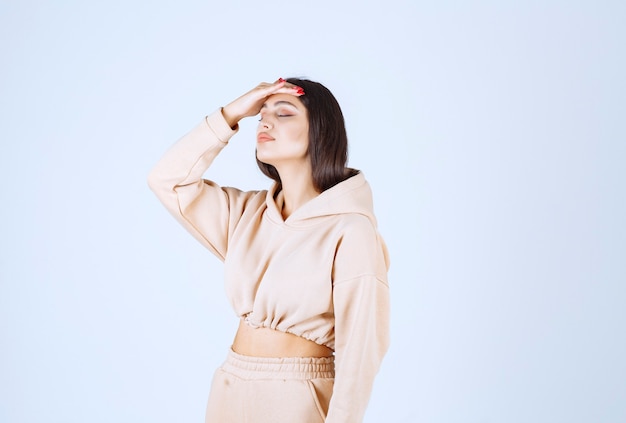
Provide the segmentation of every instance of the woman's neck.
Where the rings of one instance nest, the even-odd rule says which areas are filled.
[[[314,186],[311,172],[310,165],[304,168],[280,169],[279,174],[281,179],[283,198],[283,203],[281,212],[283,219],[287,219],[294,211],[312,199],[319,195],[319,193]]]

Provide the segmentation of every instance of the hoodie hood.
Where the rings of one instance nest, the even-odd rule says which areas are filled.
[[[361,172],[328,189],[306,203],[292,213],[285,221],[282,217],[283,192],[276,193],[279,184],[275,183],[267,193],[266,201],[267,207],[267,215],[272,221],[294,227],[310,226],[321,222],[325,217],[337,215],[354,213],[366,216],[376,228],[377,224],[373,211],[373,201],[371,189],[362,172]]]

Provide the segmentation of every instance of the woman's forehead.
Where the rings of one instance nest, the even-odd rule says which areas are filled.
[[[262,108],[270,107],[291,106],[297,109],[306,109],[304,105],[298,97],[293,95],[279,93],[281,94],[274,94],[268,97]]]

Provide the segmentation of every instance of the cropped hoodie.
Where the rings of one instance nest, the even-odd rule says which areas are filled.
[[[164,205],[187,230],[224,263],[226,292],[235,313],[253,327],[265,327],[297,335],[333,349],[335,356],[335,380],[326,423],[355,423],[361,421],[369,398],[374,379],[389,343],[389,302],[387,276],[388,258],[386,247],[378,232],[373,210],[371,190],[362,172],[328,189],[296,210],[285,220],[281,214],[283,198],[276,183],[269,190],[244,192],[230,187],[221,187],[201,177],[238,128],[231,129],[218,109],[171,147],[153,169],[148,179],[149,185]]]

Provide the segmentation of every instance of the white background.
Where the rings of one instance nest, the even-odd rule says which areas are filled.
[[[626,5],[620,1],[314,1],[222,1],[137,2],[19,1],[0,2],[0,360],[0,422],[201,422],[213,371],[224,358],[238,322],[223,293],[221,263],[175,223],[145,185],[146,174],[167,148],[206,115],[262,81],[301,75],[327,84],[344,109],[351,146],[350,165],[362,169],[373,187],[379,224],[391,252],[392,344],[376,383],[365,422],[483,423],[626,422],[626,170]],[[254,165],[254,119],[249,120],[207,175],[222,184],[249,189],[270,186]]]

